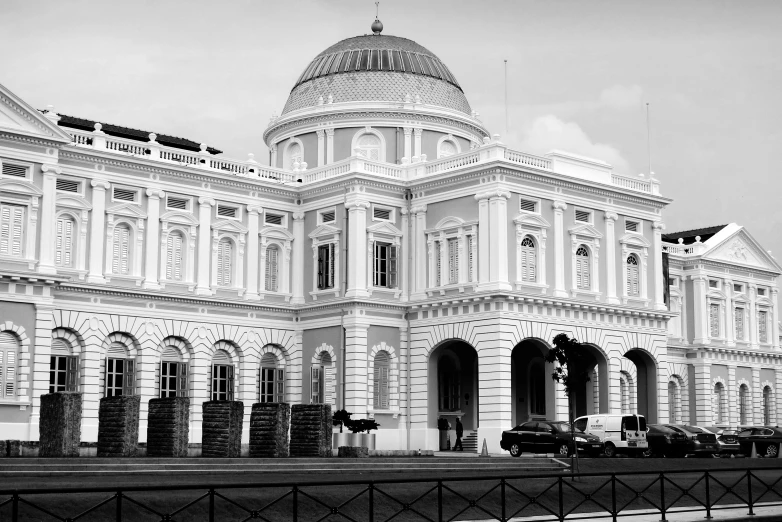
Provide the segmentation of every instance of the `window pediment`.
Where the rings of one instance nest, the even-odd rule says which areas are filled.
[[[323,239],[327,238],[331,236],[337,236],[341,233],[341,229],[331,225],[327,224],[323,224],[319,226],[308,235],[309,238],[314,239]]]
[[[216,222],[212,224],[212,229],[216,231],[226,232],[238,234],[247,234],[248,229],[240,223],[232,220],[222,220]]]
[[[525,214],[520,214],[514,219],[514,223],[525,228],[535,228],[546,229],[551,227],[550,223],[539,215],[528,213],[523,213]]]
[[[136,204],[123,203],[110,208],[106,210],[106,214],[113,216],[115,215],[127,217],[135,219],[147,219],[147,214],[142,211]]]
[[[707,297],[713,299],[721,300],[725,300],[727,297],[725,293],[719,290],[713,289],[712,289],[708,292],[707,293]]]
[[[92,206],[86,199],[78,195],[58,193],[56,196],[56,206],[61,207],[83,210],[91,210]]]
[[[633,246],[641,248],[647,248],[651,247],[651,243],[647,239],[640,235],[636,234],[629,233],[624,235],[619,239],[619,243],[628,246]]]
[[[7,192],[21,195],[32,196],[30,197],[37,196],[39,197],[43,195],[43,191],[30,182],[14,179],[0,179],[0,192]]]
[[[572,227],[568,230],[571,236],[580,236],[589,238],[594,239],[600,239],[604,236],[595,228],[589,224],[580,224]]]
[[[403,235],[401,230],[400,230],[392,224],[387,222],[380,222],[371,226],[366,229],[368,233],[379,236],[383,236],[400,237]]]
[[[259,235],[264,237],[284,240],[285,241],[291,241],[294,239],[294,235],[286,229],[278,227],[270,227],[264,227],[259,230]]]
[[[161,215],[160,218],[161,222],[173,223],[191,226],[198,226],[199,222],[193,215],[185,212],[175,211],[170,211]]]

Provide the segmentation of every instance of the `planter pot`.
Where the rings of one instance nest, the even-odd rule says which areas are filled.
[[[356,447],[360,447],[362,446],[361,441],[361,435],[363,434],[357,433],[349,433],[348,436],[349,434],[347,441],[347,446]]]
[[[360,442],[359,446],[368,448],[370,450],[375,450],[375,443],[376,435],[369,433],[360,433]]]
[[[339,433],[338,432],[333,434],[332,441],[332,448],[337,449],[342,446],[351,446],[349,439],[352,434],[347,432]]]
[[[440,451],[444,451],[448,450],[448,430],[439,430],[439,447]]]

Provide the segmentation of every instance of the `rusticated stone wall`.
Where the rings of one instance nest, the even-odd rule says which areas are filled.
[[[105,397],[100,400],[97,451],[97,457],[132,457],[137,454],[139,426],[140,395],[127,395],[125,396]]]
[[[332,457],[331,445],[332,431],[332,417],[331,404],[312,404],[310,405],[293,405],[291,409],[291,429],[290,452],[291,457]]]
[[[149,406],[147,436],[147,457],[186,457],[188,450],[189,424],[189,397],[177,397],[175,398],[159,398],[149,400]]]
[[[81,432],[82,404],[82,392],[61,392],[42,395],[40,411],[40,457],[78,457]]]
[[[250,457],[288,457],[289,453],[288,431],[290,426],[291,412],[291,406],[286,403],[255,403],[252,408],[250,423],[250,447],[249,451]]]
[[[203,403],[202,457],[232,458],[241,456],[241,440],[244,408],[242,401],[208,401]]]

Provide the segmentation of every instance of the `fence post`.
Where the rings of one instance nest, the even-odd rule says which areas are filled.
[[[501,521],[506,522],[506,502],[505,493],[506,495],[505,487],[506,483],[505,478],[501,478]]]
[[[13,493],[12,500],[12,522],[18,522],[18,507],[19,499],[18,494],[16,491]]]
[[[755,515],[753,509],[752,493],[751,478],[751,472],[748,468],[747,472],[748,490],[748,504],[749,510],[748,515]]]
[[[560,522],[564,521],[564,513],[563,490],[563,479],[560,475],[558,478],[558,486],[559,508],[559,518]]]
[[[214,522],[215,520],[214,496],[214,489],[210,487],[209,492],[209,522]]]
[[[372,482],[368,483],[369,497],[369,522],[374,522],[374,486]]]
[[[438,522],[442,522],[443,518],[442,507],[442,480],[438,480]]]
[[[664,474],[661,472],[659,478],[661,490],[661,513],[662,517],[661,519],[663,522],[666,521],[665,503],[664,486],[665,482],[664,481]]]
[[[116,502],[116,509],[115,518],[116,522],[121,522],[122,520],[122,497],[123,495],[121,490],[118,490],[116,496],[117,501]]]
[[[617,513],[616,490],[616,476],[613,472],[611,475],[611,480],[612,502],[612,518],[613,522],[617,522]]]
[[[710,497],[710,489],[709,472],[707,471],[705,472],[706,506],[706,519],[712,519],[711,515],[710,510],[711,512]]]
[[[293,507],[292,511],[293,517],[293,522],[298,522],[298,486],[293,485]]]

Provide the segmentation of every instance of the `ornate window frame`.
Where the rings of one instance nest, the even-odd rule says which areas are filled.
[[[286,302],[290,300],[291,296],[290,283],[290,264],[292,247],[292,243],[294,236],[289,230],[275,226],[265,226],[259,230],[259,256],[260,260],[259,267],[260,272],[259,277],[259,292],[262,299],[265,294],[276,295],[280,295],[285,297]],[[278,291],[270,291],[266,289],[266,277],[265,277],[267,257],[267,249],[273,245],[279,247],[278,268]],[[296,275],[303,277],[303,274]]]
[[[370,134],[374,135],[379,139],[380,143],[379,162],[386,162],[386,153],[387,147],[385,138],[380,131],[370,126],[365,126],[357,131],[353,136],[351,143],[351,156],[356,156],[369,161],[374,161],[359,155],[357,151],[358,147],[358,142],[363,135]]]
[[[723,378],[719,376],[712,378],[710,393],[711,391],[711,401],[713,425],[726,426],[731,424],[730,415],[730,401],[728,395],[728,388]],[[718,383],[720,386],[720,394],[716,392]],[[715,409],[715,397],[718,401]]]
[[[0,202],[26,207],[24,219],[25,225],[24,230],[23,251],[21,257],[3,256],[0,259],[12,262],[27,262],[29,270],[34,270],[37,263],[35,256],[36,248],[36,236],[39,204],[44,192],[26,178],[11,178],[7,177],[0,179]]]
[[[107,282],[114,279],[135,281],[136,286],[140,286],[144,278],[142,274],[142,265],[145,227],[147,214],[142,211],[138,203],[123,203],[106,210],[107,244],[111,246],[106,249],[106,254],[104,276]],[[129,226],[133,236],[129,241],[131,250],[130,259],[130,271],[129,275],[113,274],[112,269],[114,234],[117,226],[124,224]]]
[[[639,233],[633,232],[628,232],[618,240],[621,245],[622,275],[622,303],[627,304],[631,302],[637,304],[648,306],[650,301],[648,297],[648,253],[651,246],[651,243]],[[638,260],[639,274],[639,296],[630,296],[627,290],[628,283],[627,278],[627,259],[631,254],[635,254]]]
[[[707,287],[706,298],[706,317],[705,319],[708,325],[709,338],[724,341],[727,339],[727,326],[733,322],[727,317],[726,302],[726,294],[722,291],[718,289]],[[719,308],[719,312],[718,316],[719,320],[719,336],[714,338],[711,334],[711,314],[710,316],[711,305],[717,305]]]
[[[338,374],[337,358],[332,346],[325,343],[323,343],[315,348],[311,362],[310,369],[321,364],[321,354],[324,352],[328,353],[330,360],[330,367],[332,374],[328,381],[324,371],[323,377],[324,389],[324,403],[325,405],[326,385],[332,387],[332,394],[331,399],[332,411],[336,406],[337,402],[338,388],[337,384],[339,379]],[[312,391],[311,387],[312,383],[311,372],[310,373],[310,402],[311,404]]]
[[[456,138],[451,134],[447,134],[440,137],[437,143],[436,154],[436,158],[439,159],[444,158],[450,156],[445,156],[441,154],[441,146],[445,141],[451,142],[454,146],[456,150],[455,155],[462,153],[461,146]]]
[[[74,262],[72,267],[57,267],[58,272],[71,273],[75,273],[81,281],[83,280],[88,272],[87,265],[87,241],[89,225],[89,214],[93,207],[81,194],[58,192],[55,197],[56,203],[55,219],[59,219],[63,215],[67,214],[74,219],[77,227],[75,238],[74,253]]]
[[[330,296],[339,297],[341,281],[340,276],[341,272],[340,267],[340,239],[342,230],[334,225],[328,224],[321,224],[307,236],[311,239],[313,254],[312,289],[310,295],[315,301],[320,296]],[[334,283],[333,288],[321,289],[317,288],[318,280],[317,266],[318,260],[318,247],[326,244],[334,244]]]
[[[751,302],[746,293],[742,293],[733,295],[730,313],[731,325],[733,329],[733,335],[735,343],[740,343],[749,344],[751,341],[750,330],[756,322],[751,320],[750,316]],[[742,309],[742,331],[743,335],[740,339],[737,334],[737,326],[735,318],[736,309]]]
[[[392,293],[394,298],[399,298],[401,294],[401,279],[402,275],[400,269],[402,265],[401,260],[401,247],[403,232],[396,227],[390,222],[386,221],[382,221],[368,227],[367,228],[367,286],[370,297],[374,292],[387,293]],[[397,265],[396,269],[397,277],[397,284],[395,288],[379,287],[374,285],[374,254],[376,242],[390,243],[397,248]]]
[[[478,272],[477,268],[478,254],[478,220],[466,221],[459,217],[449,216],[440,220],[434,228],[426,230],[428,261],[429,266],[427,292],[431,298],[437,290],[443,296],[447,289],[457,289],[461,294],[469,286],[478,287]],[[457,239],[459,260],[458,267],[458,279],[456,283],[451,283],[441,284],[447,278],[443,277],[448,274],[448,256],[447,247],[449,239]],[[473,261],[472,273],[468,274],[469,258],[469,252],[467,252],[468,236],[473,236],[471,241]],[[437,271],[437,258],[435,254],[436,247],[441,258],[439,278],[440,276],[441,285],[437,285],[438,276]]]
[[[544,295],[549,286],[546,282],[546,250],[547,230],[551,227],[550,223],[537,213],[523,212],[513,220],[516,226],[516,291],[525,288],[536,288]],[[522,276],[521,243],[526,236],[531,237],[535,243],[536,249],[536,281],[524,281]]]
[[[599,300],[601,294],[599,282],[599,259],[600,241],[603,236],[592,224],[583,223],[570,228],[568,231],[571,237],[571,297],[575,297],[579,294],[588,296],[592,296],[595,300]],[[576,282],[576,252],[580,246],[584,246],[590,254],[590,289],[578,289]]]
[[[305,161],[304,160],[305,154],[305,148],[303,143],[298,137],[292,137],[288,139],[283,148],[283,160],[282,169],[290,171],[293,170],[293,166],[294,165],[290,164],[292,159],[290,156],[290,148],[295,144],[299,145],[301,152],[301,162]]]
[[[243,279],[244,273],[244,255],[245,251],[246,237],[248,230],[244,225],[233,220],[222,220],[212,224],[212,248],[211,271],[212,291],[223,290],[236,291],[238,296],[241,297],[245,291]],[[217,262],[218,250],[220,241],[227,238],[234,243],[234,249],[232,263],[233,276],[231,286],[223,286],[217,284]]]
[[[160,216],[160,240],[159,279],[163,289],[167,283],[174,284],[186,284],[190,292],[195,288],[195,267],[197,235],[198,219],[191,214],[184,211],[175,210],[167,212]],[[166,262],[168,251],[168,236],[175,231],[181,232],[186,243],[183,245],[184,278],[180,281],[165,279],[166,269]]]
[[[368,378],[367,389],[367,409],[369,418],[374,418],[375,414],[391,414],[393,418],[397,418],[400,412],[399,407],[399,361],[394,348],[383,341],[373,346],[370,350],[368,360],[368,370],[367,374]],[[380,351],[384,351],[388,354],[389,360],[389,407],[385,409],[374,408],[374,366],[375,358]]]

